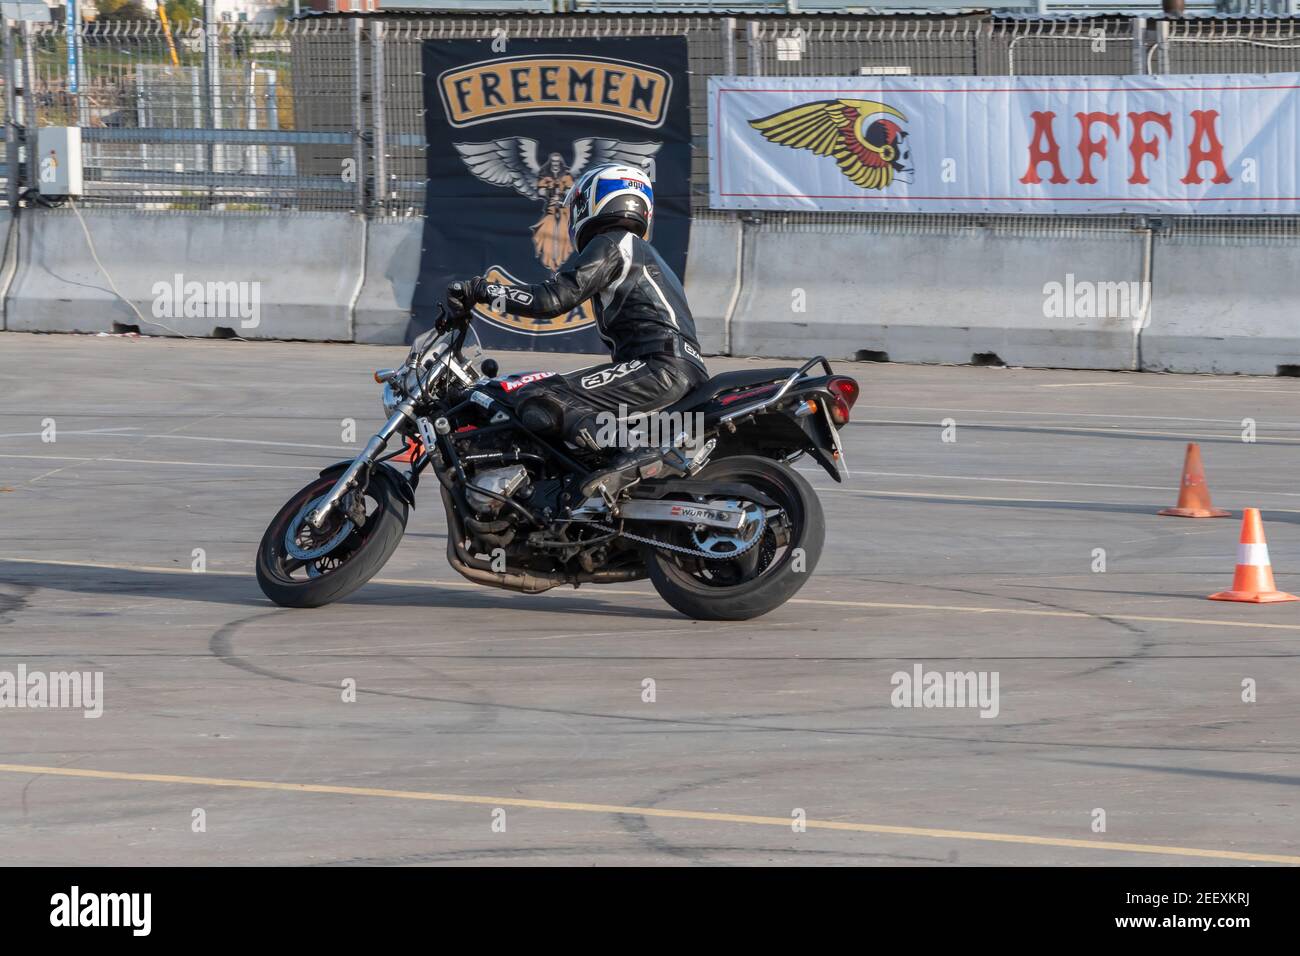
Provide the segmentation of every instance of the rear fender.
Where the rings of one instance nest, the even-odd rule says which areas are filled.
[[[807,452],[837,482],[843,482],[836,456],[839,451],[838,437],[825,412],[830,397],[825,388],[805,387],[792,391],[795,401],[782,408],[760,413],[756,417],[737,422],[734,435],[723,428],[719,436],[719,452],[723,455],[752,453],[779,460],[802,451]],[[804,416],[796,416],[793,411],[803,399],[814,399],[818,406],[818,411]]]

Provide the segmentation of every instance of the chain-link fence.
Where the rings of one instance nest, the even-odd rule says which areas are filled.
[[[735,216],[708,210],[707,80],[710,75],[837,76],[904,75],[1041,75],[1300,71],[1300,19],[1145,20],[1123,17],[1070,18],[807,16],[738,16],[615,16],[319,17],[274,25],[227,23],[168,32],[158,23],[86,25],[78,38],[79,70],[70,77],[66,32],[61,24],[20,25],[7,38],[14,130],[40,125],[79,125],[84,131],[86,204],[173,210],[357,211],[376,218],[419,217],[423,212],[426,163],[420,49],[425,41],[477,38],[684,36],[689,50],[694,213],[699,216]],[[946,230],[991,222],[1031,226],[1038,217],[977,215],[768,214],[767,221]],[[1134,216],[1059,218],[1053,228],[1131,228]],[[35,181],[8,150],[3,172],[29,188]],[[1294,234],[1295,223],[1272,219],[1268,229]]]

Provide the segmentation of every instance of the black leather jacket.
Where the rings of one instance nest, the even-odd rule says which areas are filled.
[[[542,283],[520,287],[487,286],[488,302],[503,295],[505,310],[513,314],[548,318],[561,315],[594,297],[599,334],[610,348],[613,360],[619,362],[654,354],[672,354],[703,366],[696,329],[681,283],[650,243],[629,232],[617,229],[595,236],[567,266]]]

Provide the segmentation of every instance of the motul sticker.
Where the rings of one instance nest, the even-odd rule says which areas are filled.
[[[514,379],[502,381],[501,386],[506,393],[511,392],[528,384],[554,376],[556,373],[549,371],[542,371],[526,374]]]

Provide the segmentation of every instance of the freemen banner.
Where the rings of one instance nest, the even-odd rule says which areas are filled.
[[[421,269],[413,301],[412,336],[429,327],[450,280],[481,275],[503,284],[538,283],[563,266],[573,253],[563,201],[575,179],[596,164],[615,162],[648,169],[657,204],[651,239],[672,269],[683,273],[689,234],[690,137],[686,38],[497,39],[424,42],[423,67],[428,183]],[[551,351],[602,352],[591,302],[555,319],[525,318],[492,311],[488,304],[476,309],[476,328],[486,346]]]
[[[1295,214],[1300,211],[1300,176],[1295,154],[1300,138],[1300,74],[1004,77],[713,77],[709,83],[710,191],[714,208],[788,210],[1037,213]]]

